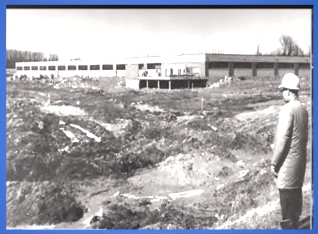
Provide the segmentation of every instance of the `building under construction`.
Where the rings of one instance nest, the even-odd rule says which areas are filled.
[[[190,55],[182,55],[155,57],[145,57],[97,60],[83,61],[85,60],[69,61],[24,62],[16,62],[16,76],[36,77],[47,76],[52,78],[77,76],[86,77],[125,77],[127,87],[139,89],[140,88],[164,88],[168,89],[179,88],[205,87],[209,78],[221,78],[226,76],[235,77],[254,77],[258,76],[265,77],[279,77],[288,72],[292,72],[301,77],[310,77],[311,73],[311,57],[305,56],[300,57],[280,56],[258,55],[241,55],[219,54],[194,54]]]

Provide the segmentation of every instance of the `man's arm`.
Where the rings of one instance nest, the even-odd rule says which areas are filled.
[[[271,162],[272,170],[273,171],[277,174],[279,171],[290,149],[292,135],[293,127],[293,121],[292,114],[290,110],[284,106],[281,111],[279,115],[278,123],[276,133],[274,147],[273,154]]]

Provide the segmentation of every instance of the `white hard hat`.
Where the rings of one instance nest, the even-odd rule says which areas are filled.
[[[282,79],[281,84],[277,87],[280,88],[280,89],[283,88],[294,90],[299,90],[300,88],[300,82],[298,76],[297,76],[293,73],[286,73]]]

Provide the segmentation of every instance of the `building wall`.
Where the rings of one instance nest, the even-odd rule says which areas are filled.
[[[293,73],[296,71],[293,69],[286,69],[280,68],[279,70],[278,68],[278,73],[280,77],[282,77],[287,73]]]
[[[116,72],[116,76],[119,77],[126,77],[126,70],[117,70]]]
[[[139,70],[139,71],[138,75],[141,76],[143,76],[143,74],[146,70],[148,74],[147,73],[147,77],[157,77],[159,76],[159,72],[158,74],[156,69],[142,69],[144,70]]]
[[[253,76],[253,69],[245,68],[235,68],[235,63],[245,62],[254,64],[255,69],[259,63],[288,63],[292,64],[296,63],[303,64],[309,62],[308,58],[296,57],[287,58],[285,57],[278,58],[271,56],[223,55],[208,55],[201,54],[199,55],[183,55],[177,56],[155,57],[135,58],[109,59],[102,61],[61,61],[39,62],[17,63],[16,66],[47,66],[52,65],[56,66],[63,65],[75,65],[77,68],[75,71],[69,70],[61,71],[63,70],[44,70],[17,71],[17,75],[28,75],[29,77],[43,75],[51,76],[51,75],[64,77],[69,76],[100,77],[103,76],[108,77],[117,76],[121,77],[130,76],[141,76],[143,70],[139,69],[139,64],[144,64],[145,68],[150,63],[154,63],[161,64],[161,76],[165,76],[165,69],[168,69],[168,75],[170,75],[170,69],[173,68],[173,75],[179,75],[179,69],[181,69],[181,74],[185,74],[184,70],[188,67],[198,71],[201,77],[211,77],[220,78],[226,76],[231,76],[230,72],[233,71],[233,76]],[[275,68],[258,68],[256,76],[270,77],[275,76]],[[97,65],[100,64],[100,70],[78,70],[78,69],[78,65]],[[208,68],[208,64],[211,62],[218,62],[227,63],[230,65],[224,69],[222,66],[219,68]],[[277,73],[276,75],[281,76],[287,72],[294,72],[294,69],[287,68],[289,69],[276,69]],[[299,76],[310,76],[310,69],[299,68]],[[159,75],[156,69],[147,69],[149,77],[158,77]],[[126,64],[126,70],[116,70],[116,64]],[[102,70],[102,64],[113,65],[112,70]],[[138,74],[136,74],[135,68],[129,66],[134,64],[138,67]],[[135,70],[133,75],[131,69]]]
[[[206,63],[204,62],[187,62],[185,63],[186,67],[198,68],[200,71],[200,76],[202,77],[206,77],[208,74],[206,68]]]
[[[208,72],[208,76],[211,78],[222,78],[229,75],[229,70],[227,69],[209,69]]]
[[[139,76],[138,71],[139,73],[139,68],[138,64],[127,64],[126,67],[126,78],[137,78]]]
[[[205,77],[205,63],[203,62],[187,62],[183,63],[163,63],[161,69],[161,73],[163,77],[173,75],[179,75],[179,69],[181,75],[187,74],[186,68],[192,68],[191,70],[196,73],[200,73],[198,75],[202,77]],[[171,68],[172,70],[172,75],[171,72]],[[167,69],[167,73],[166,71]]]
[[[241,77],[239,76],[251,77],[252,75],[252,69],[240,68],[235,68],[234,71],[234,76]]]
[[[140,80],[138,79],[127,78],[126,80],[125,78],[126,87],[128,88],[135,89],[139,89],[140,87]]]
[[[311,78],[311,70],[309,69],[299,69],[299,73],[298,76],[301,77]]]
[[[161,65],[162,75],[164,77],[168,77],[172,75],[178,75],[180,69],[180,75],[186,74],[185,73],[186,65],[183,63],[165,63]]]
[[[273,77],[274,75],[274,68],[266,69],[258,68],[257,71],[257,76],[260,77]]]

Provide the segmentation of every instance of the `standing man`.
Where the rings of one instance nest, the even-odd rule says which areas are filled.
[[[287,73],[283,78],[281,83],[278,87],[282,93],[285,104],[280,111],[276,133],[271,164],[271,170],[273,174],[277,179],[277,186],[279,190],[282,218],[280,225],[282,229],[297,229],[299,219],[302,209],[302,189],[306,167],[306,153],[308,134],[308,113],[305,106],[300,103],[298,96],[298,92],[300,88],[299,79],[294,73]]]

